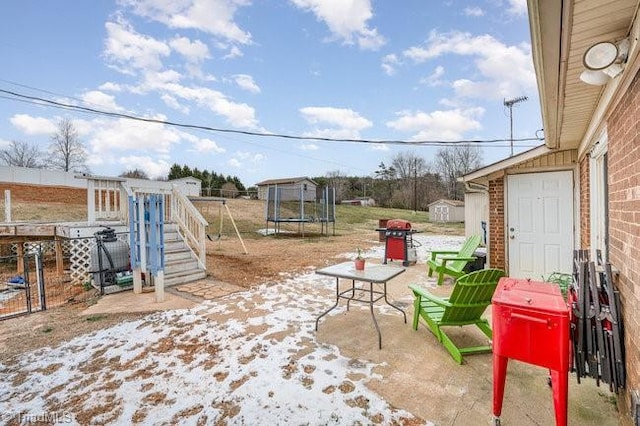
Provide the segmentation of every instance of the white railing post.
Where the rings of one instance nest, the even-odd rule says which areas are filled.
[[[172,218],[177,224],[180,234],[184,237],[185,241],[198,260],[199,266],[206,270],[206,227],[208,223],[200,213],[193,205],[184,194],[183,194],[174,186],[171,195],[172,213],[171,211]]]
[[[87,182],[87,215],[89,224],[94,224],[96,221],[96,212],[95,205],[96,207],[95,198],[95,180],[89,179]]]
[[[12,221],[11,216],[11,190],[5,190],[4,195],[5,193],[5,203],[4,207],[5,213],[4,211],[5,218],[5,222],[9,223]]]

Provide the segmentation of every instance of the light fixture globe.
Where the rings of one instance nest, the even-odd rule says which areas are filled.
[[[617,45],[611,42],[600,42],[593,45],[587,49],[583,57],[583,63],[586,68],[590,70],[602,70],[608,67],[614,63],[618,57],[618,49]]]
[[[608,75],[603,71],[589,70],[587,69],[582,72],[580,76],[580,80],[590,85],[601,86],[606,84],[610,79],[609,75]]]

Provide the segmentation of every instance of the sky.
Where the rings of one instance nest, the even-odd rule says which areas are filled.
[[[484,165],[510,157],[510,112],[503,101],[523,96],[529,97],[512,108],[514,140],[541,136],[542,123],[532,60],[526,0],[402,0],[126,0],[90,2],[80,0],[36,1],[4,1],[0,6],[0,149],[13,141],[26,142],[46,151],[61,119],[70,119],[87,151],[87,164],[92,174],[114,176],[138,168],[152,178],[166,177],[171,165],[177,164],[237,177],[248,187],[267,179],[334,174],[373,177],[381,162],[389,165],[396,154],[410,152],[432,163],[439,147],[414,143],[426,141],[504,140],[481,145]],[[538,141],[515,141],[514,154],[542,144]],[[75,107],[88,108],[102,113],[79,112]],[[151,119],[162,123],[134,120],[123,116]],[[53,107],[51,101],[74,108]],[[345,139],[373,141],[348,143]]]

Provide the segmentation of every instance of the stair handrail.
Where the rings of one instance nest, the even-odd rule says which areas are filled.
[[[171,219],[178,225],[178,231],[183,237],[187,245],[198,261],[200,267],[206,270],[206,228],[208,224],[206,220],[186,196],[174,185],[172,189],[171,206]]]

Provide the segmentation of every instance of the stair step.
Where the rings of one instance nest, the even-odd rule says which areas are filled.
[[[165,286],[171,286],[183,284],[202,279],[206,277],[206,270],[200,268],[198,261],[178,231],[176,223],[165,223],[163,236],[165,257],[164,280]]]
[[[198,261],[192,258],[186,258],[188,259],[183,259],[167,261],[165,260],[165,273],[169,273],[182,270],[189,269],[198,269]]]
[[[179,273],[169,275],[165,275],[164,282],[165,286],[169,287],[172,286],[184,284],[206,278],[206,271],[199,269],[195,270],[190,270],[182,271]]]
[[[186,251],[190,252],[189,248],[187,246],[182,240],[176,241],[171,241],[167,242],[165,239],[164,245],[165,253],[170,252],[182,251]]]
[[[179,250],[168,250],[170,251],[165,250],[165,263],[170,263],[174,261],[179,261],[188,259],[192,259],[192,255],[190,250],[183,249]]]

